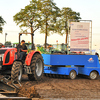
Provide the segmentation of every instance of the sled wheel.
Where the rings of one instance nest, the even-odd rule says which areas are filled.
[[[92,71],[89,76],[91,80],[92,79],[93,80],[97,78],[98,75],[96,71]]]
[[[69,75],[70,80],[71,79],[75,79],[77,74],[76,75],[76,71],[72,70]]]

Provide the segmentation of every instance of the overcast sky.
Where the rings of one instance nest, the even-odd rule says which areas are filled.
[[[100,49],[100,0],[54,0],[54,1],[59,8],[65,7],[69,7],[74,11],[79,12],[82,19],[83,20],[92,20],[92,43],[93,49],[97,48]],[[5,33],[9,34],[7,36],[7,41],[16,42],[18,42],[18,34],[20,31],[19,27],[17,25],[16,27],[16,23],[13,20],[13,16],[18,12],[19,12],[21,8],[23,8],[30,3],[29,1],[31,0],[0,0],[0,16],[2,16],[7,23],[4,26],[3,34],[0,34],[0,42],[4,43],[5,41]],[[56,34],[49,36],[48,39],[48,43],[56,43],[56,41],[57,39],[59,43],[64,43],[65,41],[65,34],[64,36],[60,36]],[[34,42],[37,44],[43,44],[44,42],[44,38],[45,38],[44,34],[39,35],[38,30],[36,33],[35,31],[35,35],[34,39],[35,38]],[[30,40],[30,36],[25,36],[21,39],[25,38],[27,42],[28,41]]]

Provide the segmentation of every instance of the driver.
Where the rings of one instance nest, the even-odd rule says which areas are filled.
[[[19,54],[20,52],[20,59],[21,61],[23,57],[26,56],[27,50],[27,48],[25,44],[25,40],[23,40],[20,42],[22,43],[17,46],[17,50],[20,50]]]

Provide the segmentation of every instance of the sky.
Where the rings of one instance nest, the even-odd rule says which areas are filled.
[[[92,49],[97,49],[95,50],[100,51],[100,42],[99,44],[100,38],[100,0],[54,0],[54,1],[59,8],[68,7],[70,7],[73,11],[81,13],[80,14],[80,18],[81,16],[82,20],[92,20]],[[17,42],[18,42],[18,33],[20,33],[20,29],[13,20],[13,16],[26,6],[30,3],[30,0],[0,0],[0,16],[4,17],[3,18],[6,22],[6,23],[3,28],[3,34],[0,34],[0,42],[4,43],[5,41],[5,33],[7,33],[6,41],[11,41],[12,43]],[[56,40],[58,40],[58,43],[65,43],[65,35],[61,36],[57,34],[53,34],[48,37],[47,42],[52,44],[56,44]],[[36,30],[34,37],[34,43],[37,44],[44,44],[45,39],[45,35],[43,34],[39,34],[38,30],[37,32]],[[27,42],[31,40],[30,36],[22,36],[21,40],[22,39],[25,39],[26,41]]]

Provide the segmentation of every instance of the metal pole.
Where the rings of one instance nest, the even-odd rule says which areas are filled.
[[[92,19],[91,21],[91,55],[92,53]]]
[[[6,44],[6,39],[7,33],[5,33],[5,42]]]
[[[70,41],[69,38],[70,40],[69,33],[70,33],[69,30],[70,23],[70,19],[68,19],[68,47],[67,51],[68,50],[70,45]],[[69,55],[69,52],[68,53]]]

